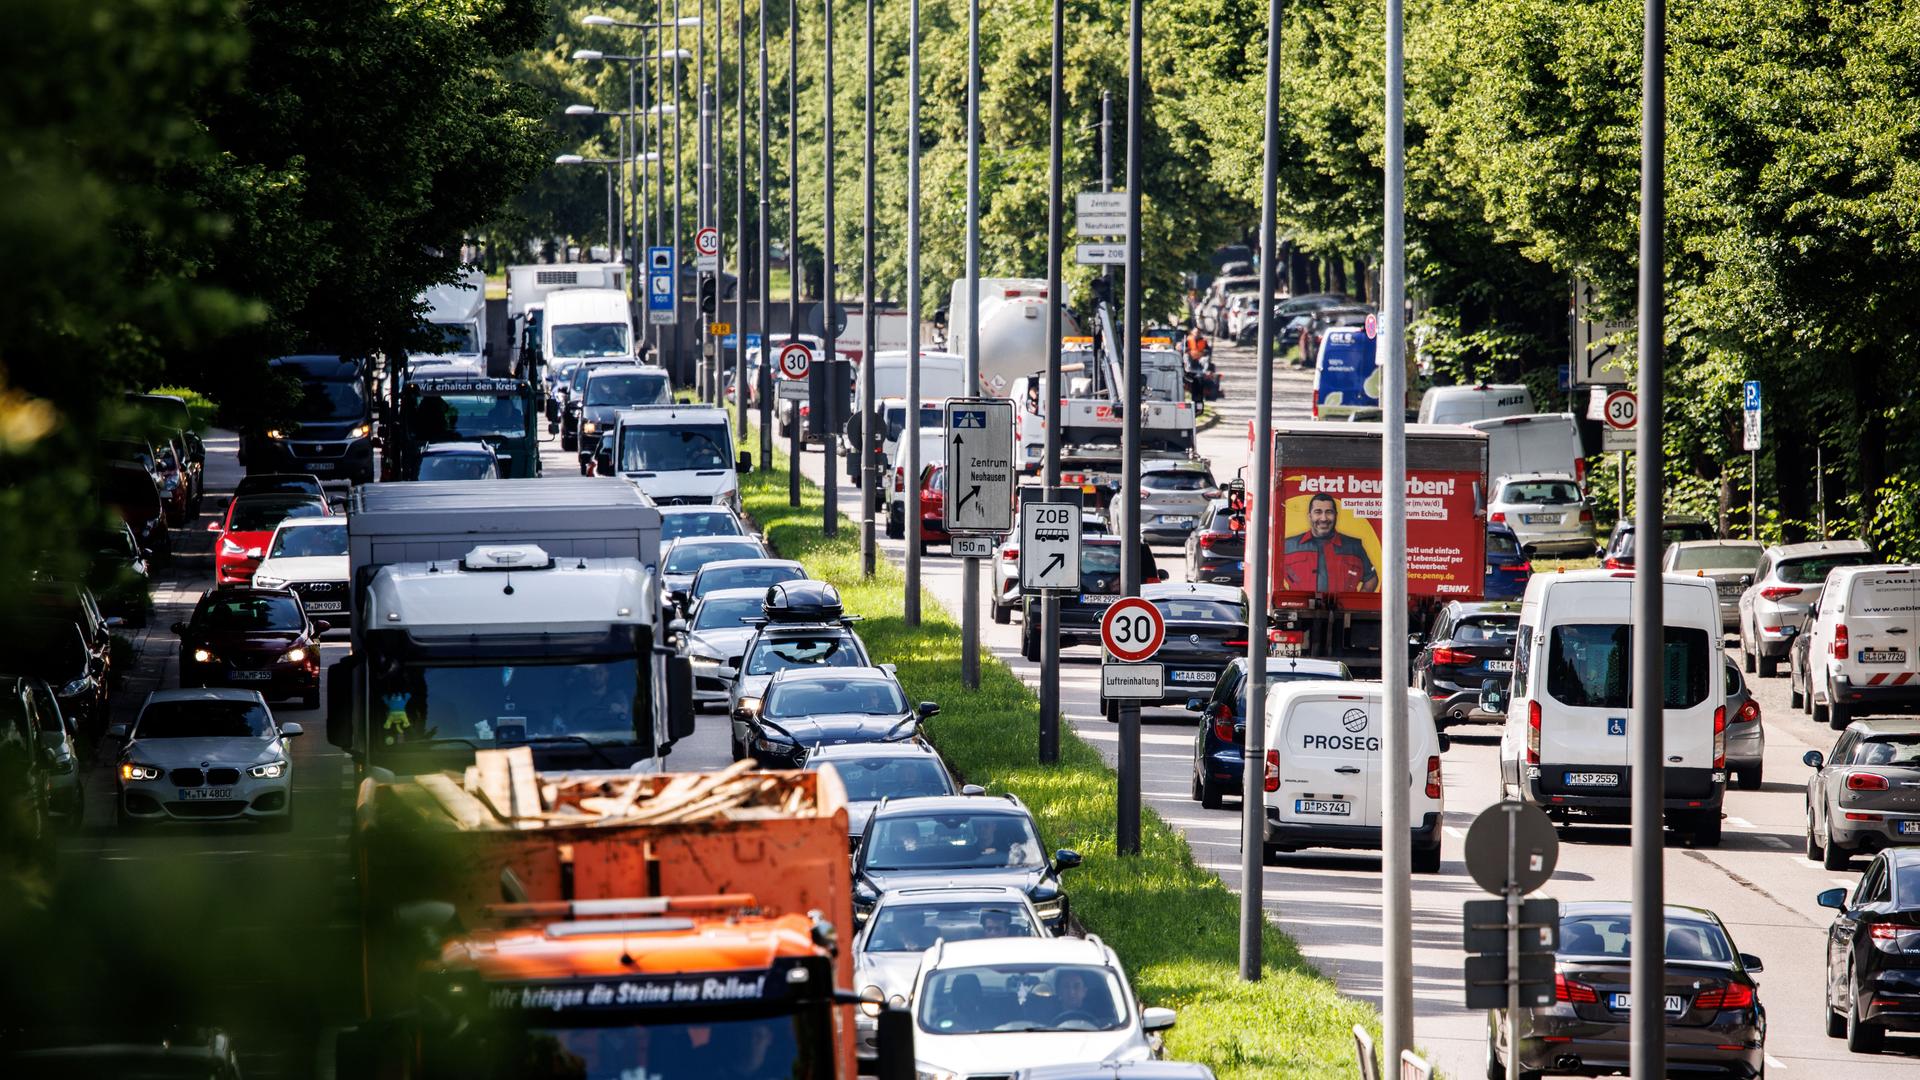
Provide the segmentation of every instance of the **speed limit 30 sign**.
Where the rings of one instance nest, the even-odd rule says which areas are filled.
[[[1163,644],[1165,636],[1165,620],[1155,604],[1138,597],[1126,597],[1110,605],[1101,619],[1102,643],[1107,652],[1117,660],[1129,663],[1137,663],[1150,659]]]

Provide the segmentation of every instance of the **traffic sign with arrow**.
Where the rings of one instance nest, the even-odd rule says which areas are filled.
[[[946,406],[946,498],[942,509],[949,532],[1004,533],[1012,529],[1012,499],[1014,483],[1012,428],[1013,422],[1012,402],[1001,399],[948,399]]]
[[[1028,591],[1053,590],[1079,591],[1080,583],[1081,513],[1078,505],[1065,502],[1046,502],[1027,500],[1021,504],[1020,587]]]

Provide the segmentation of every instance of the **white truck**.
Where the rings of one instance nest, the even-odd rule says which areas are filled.
[[[601,440],[595,467],[598,474],[622,476],[646,495],[654,505],[724,505],[738,512],[740,506],[738,473],[751,463],[735,457],[729,414],[723,407],[697,404],[666,404],[635,407],[619,413],[613,437]]]
[[[1047,364],[1047,283],[1041,279],[981,278],[979,313],[980,354],[978,395],[1008,397],[1016,380]],[[966,356],[969,327],[975,316],[966,278],[954,281],[947,313],[946,349],[955,355]],[[1063,335],[1080,335],[1078,320],[1068,311],[1062,310]],[[1071,297],[1063,296],[1058,301],[1064,306]]]
[[[691,668],[671,643],[659,585],[660,514],[637,489],[588,477],[356,484],[347,506],[353,653],[328,669],[328,740],[353,756],[362,777],[418,774],[469,765],[478,749],[529,745],[540,768],[659,769],[673,742],[693,732]]]
[[[418,364],[432,365],[449,373],[478,377],[486,377],[489,346],[485,296],[486,276],[479,268],[468,267],[463,270],[459,281],[433,286],[423,292],[418,301],[426,308],[422,319],[447,343],[446,351],[409,354],[407,367],[411,370]]]
[[[539,365],[542,342],[539,312],[543,312],[546,299],[556,291],[586,288],[619,290],[624,296],[627,284],[625,265],[617,263],[567,263],[563,264],[534,264],[510,266],[507,271],[507,309],[513,370],[520,373],[524,359]],[[532,358],[524,356],[529,351],[535,354]]]

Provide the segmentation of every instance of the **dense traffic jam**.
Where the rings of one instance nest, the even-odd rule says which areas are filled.
[[[224,821],[283,831],[295,822],[294,741],[320,735],[355,761],[358,883],[367,913],[363,1021],[338,1037],[339,1075],[690,1077],[1085,1078],[1160,1058],[1175,1012],[1139,1000],[1121,955],[1079,924],[1071,899],[1080,852],[1055,847],[1019,797],[973,784],[939,754],[941,703],[917,699],[829,583],[773,549],[741,512],[741,474],[752,469],[720,408],[672,400],[668,379],[589,298],[553,294],[528,358],[507,378],[436,362],[394,375],[397,407],[372,460],[359,456],[379,372],[338,358],[289,357],[339,416],[245,438],[246,474],[212,516],[214,582],[171,629],[178,682],[117,713],[111,699],[114,632],[149,617],[148,583],[204,499],[207,449],[173,399],[140,397],[149,425],[120,439],[101,490],[125,524],[99,537],[93,578],[44,584],[6,614],[5,739],[35,745],[36,813],[74,827],[86,816],[89,761],[104,763],[118,829]],[[1078,594],[1061,602],[1061,645],[1098,648],[1100,615],[1118,596],[1122,545],[1141,544],[1149,600],[1169,626],[1163,706],[1192,712],[1191,799],[1207,812],[1244,798],[1246,725],[1263,724],[1262,850],[1270,866],[1303,849],[1379,850],[1382,776],[1378,715],[1386,693],[1404,693],[1415,721],[1408,768],[1414,872],[1439,873],[1445,809],[1442,759],[1461,732],[1496,732],[1500,789],[1570,827],[1627,821],[1632,525],[1598,536],[1579,458],[1563,461],[1570,419],[1481,386],[1432,396],[1409,431],[1409,466],[1431,511],[1408,539],[1421,566],[1408,688],[1381,686],[1377,568],[1381,554],[1366,512],[1366,456],[1378,476],[1378,426],[1329,415],[1278,430],[1271,549],[1247,549],[1248,492],[1187,448],[1142,470],[1141,522],[1129,525],[1089,482]],[[1762,787],[1765,733],[1752,681],[1786,678],[1794,705],[1836,732],[1831,750],[1807,753],[1805,858],[1860,877],[1817,898],[1835,911],[1826,960],[1827,1033],[1863,1053],[1920,1026],[1920,718],[1920,567],[1888,564],[1857,540],[1761,546],[1676,517],[1662,535],[1666,625],[1666,823],[1680,844],[1719,846],[1727,790]],[[1498,1011],[1487,1022],[1488,1076],[1621,1072],[1626,1063],[1630,913],[1623,900],[1562,905],[1551,1004],[1527,1009],[1514,1046]],[[1761,968],[1714,911],[1672,904],[1666,914],[1668,1059],[1677,1069],[1759,1077],[1768,1065]],[[997,545],[986,579],[994,622],[1022,622],[1022,655],[1039,658],[1037,597],[1022,593],[1017,537]],[[889,395],[873,420],[883,498],[902,483],[900,399]],[[723,726],[731,764],[676,769],[671,751],[712,725]],[[1273,622],[1252,628],[1242,583],[1248,558],[1271,559]],[[1257,634],[1269,643],[1267,715],[1248,717],[1246,649]],[[541,416],[581,475],[541,477]],[[940,494],[937,438],[922,446],[929,496]],[[1533,570],[1548,555],[1593,559],[1592,569]],[[1205,1066],[1161,1062],[1152,1077],[1209,1077]],[[321,642],[345,637],[352,650],[322,666]]]

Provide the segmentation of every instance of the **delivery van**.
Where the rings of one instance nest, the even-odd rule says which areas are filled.
[[[1429,388],[1422,397],[1418,419],[1420,423],[1447,424],[1466,424],[1500,417],[1532,414],[1536,412],[1531,392],[1526,386],[1518,384],[1482,384],[1473,386],[1443,386]]]
[[[1576,419],[1571,413],[1545,414],[1528,413],[1473,421],[1465,425],[1486,433],[1488,438],[1489,476],[1496,479],[1508,475],[1535,473],[1556,473],[1571,476],[1583,489],[1586,482],[1587,462]]]
[[[1327,330],[1318,349],[1312,405],[1314,418],[1323,420],[1341,419],[1358,410],[1380,407],[1381,378],[1377,360],[1376,335],[1364,326],[1337,326]]]
[[[1627,823],[1631,816],[1630,732],[1632,721],[1634,571],[1595,570],[1534,575],[1524,596],[1510,684],[1483,690],[1482,709],[1505,715],[1500,758],[1502,789],[1544,809],[1557,822]],[[1694,846],[1717,846],[1721,836],[1721,809],[1726,780],[1725,749],[1726,714],[1717,590],[1712,578],[1664,574],[1664,807],[1667,826],[1690,835]]]
[[[626,295],[618,289],[578,288],[547,294],[541,320],[542,355],[547,363],[596,358],[636,356]]]
[[[1807,648],[1806,685],[1816,721],[1825,718],[1838,731],[1860,715],[1888,712],[1910,712],[1920,708],[1920,566],[1910,565],[1839,566],[1830,571],[1816,608]]]
[[[1281,854],[1303,848],[1380,849],[1384,794],[1382,743],[1384,735],[1383,686],[1378,682],[1316,681],[1274,686],[1267,697],[1263,859],[1269,865]],[[1405,689],[1409,722],[1410,812],[1413,871],[1436,874],[1440,866],[1443,796],[1440,757],[1444,745],[1426,698],[1419,690]]]

